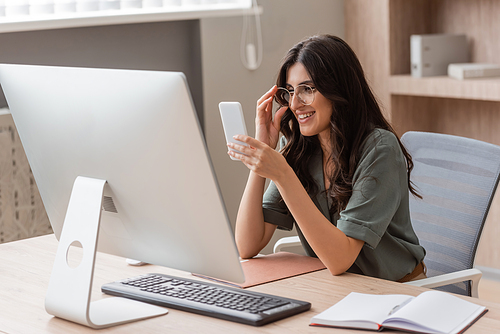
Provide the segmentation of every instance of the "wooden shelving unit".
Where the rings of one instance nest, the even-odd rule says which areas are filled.
[[[496,126],[500,125],[500,91],[500,78],[465,80],[457,80],[445,77],[415,78],[410,77],[410,49],[409,42],[411,34],[447,33],[466,34],[468,38],[471,62],[500,63],[500,1],[496,0],[389,0],[388,4],[389,42],[389,84],[388,93],[390,101],[390,112],[393,123],[400,133],[414,129],[448,133],[472,137],[500,145],[500,136],[495,134]],[[481,131],[471,128],[471,123],[479,127]],[[483,103],[490,100],[495,103]]]
[[[486,101],[495,101],[500,102],[500,78],[476,79],[458,80],[445,76],[421,78],[415,78],[410,75],[392,75],[390,78],[390,85],[389,89],[391,95],[401,95],[443,98],[466,99]]]
[[[412,130],[446,133],[473,138],[500,145],[500,78],[458,80],[446,77],[413,78],[410,74],[410,35],[415,34],[445,33],[466,34],[468,39],[471,61],[500,64],[500,0],[350,0],[345,3],[346,37],[347,41],[357,53],[374,90],[391,122],[399,134]],[[495,198],[484,232],[476,260],[478,265],[500,269],[500,247],[497,240],[500,235],[500,195]]]

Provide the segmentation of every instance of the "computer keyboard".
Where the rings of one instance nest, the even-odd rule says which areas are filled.
[[[171,308],[256,326],[260,326],[284,318],[309,310],[312,305],[308,302],[301,301],[267,294],[205,282],[161,274],[148,274],[102,285],[102,291],[107,294],[129,298]]]

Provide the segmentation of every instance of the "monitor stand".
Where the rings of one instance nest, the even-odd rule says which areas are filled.
[[[49,314],[93,328],[102,328],[165,314],[169,311],[165,308],[120,297],[111,297],[91,302],[91,293],[100,221],[102,201],[106,181],[78,176],[74,183],[60,239],[45,301],[45,308]],[[83,256],[81,262],[76,268],[72,268],[68,265],[67,256],[70,246],[76,241],[80,242],[83,249]]]

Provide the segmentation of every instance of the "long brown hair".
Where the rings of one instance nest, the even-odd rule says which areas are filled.
[[[289,50],[282,62],[277,79],[277,87],[285,87],[288,69],[297,62],[301,63],[306,69],[317,90],[331,102],[333,110],[330,121],[332,152],[328,162],[333,167],[331,172],[326,174],[330,180],[330,188],[327,193],[333,198],[332,212],[339,212],[345,208],[352,194],[353,176],[359,162],[363,142],[375,127],[387,130],[395,134],[406,160],[408,180],[408,186],[411,193],[419,197],[410,180],[410,175],[413,165],[411,157],[384,116],[365,78],[363,70],[357,57],[351,48],[339,37],[328,35],[320,35],[311,37],[299,43]],[[306,137],[301,135],[298,122],[289,108],[281,119],[281,130],[288,142],[282,152],[288,163],[292,167],[305,188],[310,193],[318,192],[318,187],[308,169],[308,165],[313,153],[319,148],[319,140],[317,136]]]

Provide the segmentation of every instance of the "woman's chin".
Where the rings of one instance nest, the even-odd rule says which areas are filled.
[[[315,131],[311,131],[311,129],[303,128],[301,126],[300,131],[301,135],[306,137],[313,136],[317,135],[318,133]]]

